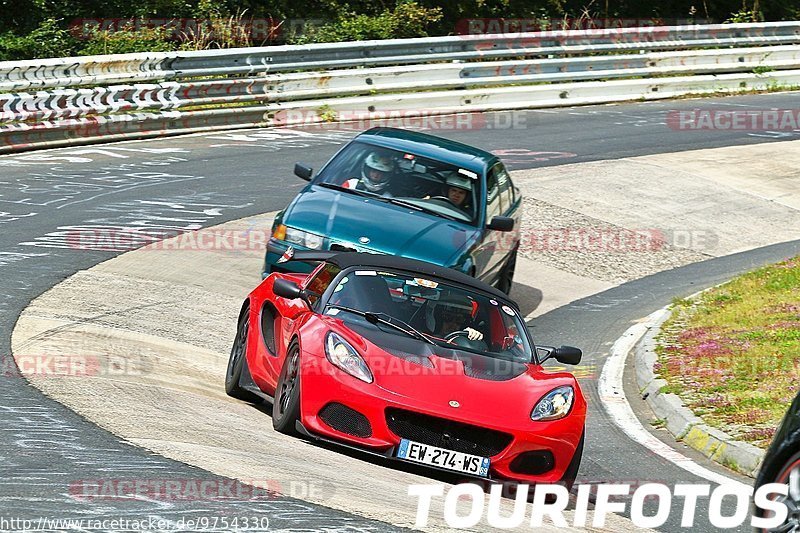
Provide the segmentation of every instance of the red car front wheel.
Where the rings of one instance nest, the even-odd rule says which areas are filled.
[[[300,414],[300,374],[299,370],[300,350],[295,341],[289,347],[277,384],[273,405],[272,421],[274,429],[281,433],[293,435],[297,434],[295,426]]]

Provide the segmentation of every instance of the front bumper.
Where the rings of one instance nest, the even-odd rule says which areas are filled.
[[[395,457],[401,437],[390,430],[387,420],[387,410],[394,408],[474,426],[512,435],[510,443],[498,453],[491,455],[489,479],[531,483],[558,483],[562,480],[576,452],[583,432],[584,422],[582,417],[570,415],[561,420],[543,423],[525,422],[516,427],[512,424],[498,424],[495,416],[495,424],[454,417],[443,411],[436,411],[423,401],[401,397],[376,385],[363,382],[347,374],[330,364],[325,357],[304,354],[301,360],[301,431],[310,436],[398,461],[409,462]],[[369,436],[357,436],[335,429],[323,420],[319,413],[330,404],[341,404],[361,414],[368,420],[371,430]],[[511,467],[514,460],[527,452],[552,454],[553,467],[538,475],[524,474]],[[444,471],[454,475],[474,476],[411,462],[415,465]]]

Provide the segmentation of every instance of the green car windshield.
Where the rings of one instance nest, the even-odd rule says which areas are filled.
[[[347,274],[338,281],[324,310],[326,315],[360,323],[370,322],[386,332],[413,337],[420,341],[474,352],[499,358],[527,363],[532,361],[532,349],[525,331],[526,325],[516,310],[503,301],[491,298],[466,287],[442,283],[413,275],[373,270],[357,269]]]
[[[337,154],[326,166],[314,180],[315,184],[345,190],[354,194],[377,197],[446,218],[473,224],[477,219],[480,194],[480,180],[476,173],[450,164],[416,155],[359,142],[352,142]]]

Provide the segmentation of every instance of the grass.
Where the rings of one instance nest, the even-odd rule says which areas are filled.
[[[800,256],[793,259],[759,269],[736,278],[728,283],[703,293],[695,299],[676,299],[673,303],[673,314],[663,327],[658,339],[656,372],[669,383],[664,389],[679,395],[687,406],[707,423],[724,431],[739,439],[763,448],[768,445],[788,406],[800,388]]]

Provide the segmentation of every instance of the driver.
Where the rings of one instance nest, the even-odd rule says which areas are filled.
[[[470,179],[455,172],[448,172],[445,183],[445,196],[455,205],[463,209],[467,209],[466,201],[471,196],[472,186]]]
[[[455,206],[469,214],[471,211],[469,204],[472,194],[472,185],[471,180],[455,171],[444,171],[439,174],[445,179],[442,189],[442,196],[450,201]],[[423,197],[430,200],[431,195]]]
[[[426,326],[430,332],[440,338],[445,338],[453,333],[462,332],[471,341],[482,341],[484,336],[481,332],[469,326],[472,322],[473,314],[473,301],[464,295],[448,294],[443,293],[440,301],[429,300],[426,311]],[[449,342],[454,343],[452,338]]]
[[[342,186],[348,188],[359,190],[363,190],[384,196],[391,197],[392,193],[390,192],[391,178],[396,173],[396,164],[394,159],[380,152],[374,151],[369,154],[364,160],[361,170],[361,178],[352,178],[346,181]]]

